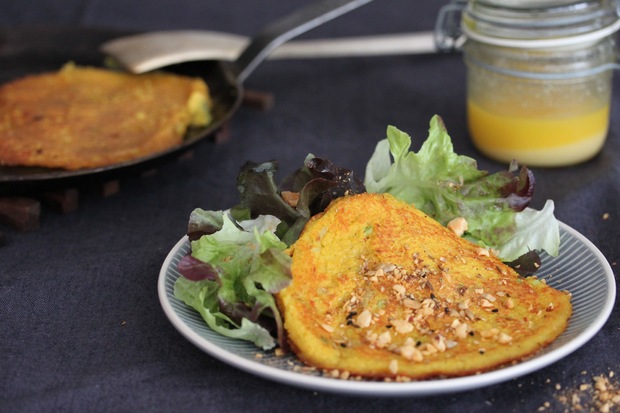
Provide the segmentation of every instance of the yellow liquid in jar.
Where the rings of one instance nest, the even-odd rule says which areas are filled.
[[[520,163],[532,166],[563,166],[585,161],[598,153],[603,145],[607,134],[609,122],[609,105],[568,117],[537,117],[521,115],[505,108],[498,112],[481,107],[470,99],[467,104],[469,130],[474,144],[483,153],[494,159],[509,162],[515,159]]]

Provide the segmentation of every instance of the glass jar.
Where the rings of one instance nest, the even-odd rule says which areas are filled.
[[[467,118],[470,135],[475,146],[483,153],[493,159],[509,162],[514,159],[529,166],[564,166],[586,161],[600,152],[608,133],[613,71],[616,65],[616,47],[613,35],[619,28],[618,1],[518,0],[471,0],[462,12],[461,29],[466,39],[462,47],[467,68]]]

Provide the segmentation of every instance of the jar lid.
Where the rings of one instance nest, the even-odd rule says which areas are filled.
[[[596,41],[616,32],[620,27],[620,0],[592,0],[588,1],[562,0],[470,0],[462,11],[461,30],[467,38],[499,46],[529,48],[540,48],[564,46]]]

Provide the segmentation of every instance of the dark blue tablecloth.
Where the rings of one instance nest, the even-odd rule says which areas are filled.
[[[441,115],[454,141],[456,151],[478,158],[481,167],[495,172],[506,166],[480,156],[469,142],[465,117],[465,67],[459,54],[272,61],[265,62],[247,79],[246,88],[272,93],[276,104],[269,112],[241,106],[230,125],[230,140],[222,144],[205,143],[196,147],[191,157],[170,161],[150,173],[120,178],[120,192],[106,197],[96,188],[81,190],[78,210],[64,215],[44,207],[39,229],[25,233],[1,225],[5,245],[0,248],[0,412],[246,411],[286,411],[375,412],[379,411],[496,412],[570,411],[571,403],[561,398],[599,374],[620,373],[620,317],[615,310],[604,328],[586,345],[551,366],[526,376],[484,388],[438,397],[365,398],[310,391],[266,380],[224,364],[203,352],[182,337],[167,320],[158,301],[156,283],[164,257],[184,233],[188,215],[193,208],[226,209],[236,202],[235,180],[239,167],[247,160],[278,160],[283,175],[298,167],[309,152],[323,156],[362,175],[368,158],[390,124],[410,133],[418,143],[425,138],[431,115]],[[4,0],[0,12],[0,29],[7,33],[26,29],[76,28],[75,48],[83,48],[103,33],[186,28],[228,31],[247,35],[307,2],[266,0],[207,1],[173,0],[69,0],[61,2]],[[620,242],[620,84],[615,79],[610,135],[602,152],[595,159],[578,166],[554,169],[533,168],[538,183],[533,206],[539,209],[547,198],[555,200],[557,217],[590,239],[609,261],[617,277]],[[374,2],[309,33],[303,37],[349,36],[432,30],[440,3],[433,1],[388,0]]]

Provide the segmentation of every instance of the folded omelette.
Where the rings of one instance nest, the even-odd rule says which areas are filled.
[[[359,194],[336,199],[323,213],[312,218],[291,250],[292,258],[292,283],[277,295],[291,347],[303,362],[321,369],[341,371],[347,375],[381,379],[399,378],[420,379],[469,375],[490,370],[522,359],[533,354],[550,343],[565,330],[572,310],[569,293],[555,290],[536,277],[524,278],[485,250],[456,235],[419,210],[386,194]]]

